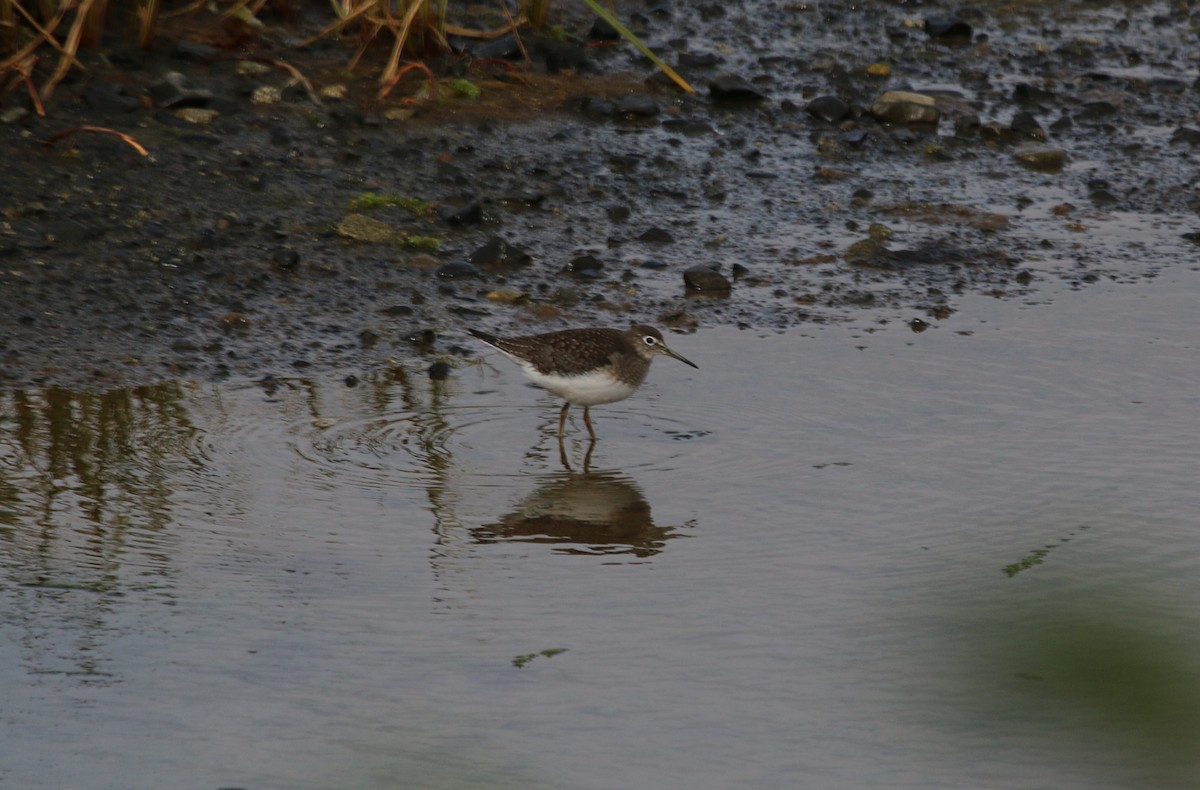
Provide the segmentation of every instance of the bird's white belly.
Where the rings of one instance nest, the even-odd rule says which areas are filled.
[[[576,405],[587,406],[610,403],[625,399],[635,392],[637,388],[618,380],[603,372],[593,372],[575,376],[548,376],[537,371],[533,366],[526,363],[522,365],[527,376],[538,385]]]

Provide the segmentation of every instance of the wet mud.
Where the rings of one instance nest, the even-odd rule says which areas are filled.
[[[593,21],[576,9],[562,9],[566,41],[527,38],[432,61],[435,81],[413,71],[383,100],[371,76],[385,53],[370,53],[356,74],[345,72],[357,42],[328,40],[307,51],[286,46],[326,22],[315,3],[296,17],[270,18],[263,36],[238,42],[165,36],[147,53],[119,41],[92,53],[38,117],[17,90],[4,97],[0,142],[0,387],[51,385],[98,389],[171,380],[258,379],[335,372],[350,380],[413,357],[453,366],[478,352],[463,328],[534,332],[590,324],[656,323],[681,332],[719,324],[768,329],[839,322],[903,332],[955,326],[960,295],[981,292],[1008,299],[1038,299],[1040,283],[1143,280],[1172,265],[1195,265],[1200,197],[1194,175],[1200,132],[1195,36],[1200,17],[1187,2],[893,3],[817,2],[746,6],[654,4],[621,7],[636,32],[697,89],[685,95],[630,46],[591,36]],[[146,157],[117,137],[75,130],[85,125],[119,130],[146,148]],[[284,59],[310,80],[310,92],[262,58]]]

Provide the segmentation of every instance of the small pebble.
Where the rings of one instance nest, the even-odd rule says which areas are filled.
[[[251,99],[252,103],[258,105],[266,105],[278,103],[282,100],[282,91],[276,86],[263,86],[257,88],[252,92]]]
[[[236,69],[237,74],[244,77],[259,77],[267,75],[271,72],[271,67],[264,63],[248,60],[238,61]]]
[[[483,278],[483,272],[476,266],[466,261],[453,261],[442,266],[436,271],[436,275],[440,278],[450,279],[479,278]]]
[[[1043,172],[1059,172],[1066,163],[1067,156],[1064,150],[1045,145],[1034,143],[1029,143],[1017,147],[1014,151],[1014,158],[1023,165],[1031,169]]]
[[[850,113],[850,106],[836,96],[828,95],[815,98],[806,105],[805,110],[812,116],[829,123],[836,123],[847,117]]]
[[[704,292],[728,292],[731,288],[730,280],[711,266],[702,264],[688,268],[683,274],[685,286],[690,290]]]
[[[716,100],[728,102],[756,102],[764,100],[766,96],[748,81],[740,77],[732,75],[723,75],[712,80],[709,84],[710,95]]]
[[[881,122],[900,124],[936,124],[940,118],[940,112],[933,97],[906,91],[888,91],[877,98],[870,108],[870,114]]]

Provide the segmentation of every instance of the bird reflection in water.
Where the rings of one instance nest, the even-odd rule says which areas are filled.
[[[577,473],[566,471],[541,477],[541,485],[521,502],[515,510],[501,517],[499,522],[471,529],[472,536],[479,544],[513,541],[562,545],[557,550],[563,553],[601,555],[631,554],[638,557],[651,557],[664,549],[667,540],[679,536],[674,527],[658,527],[653,522],[650,505],[634,482],[619,471]]]
[[[597,443],[597,439],[593,438],[588,442],[582,463],[582,471],[585,475],[589,473],[593,452]],[[558,443],[560,461],[566,471],[569,473],[573,472],[567,451],[565,447],[563,438],[559,436]]]

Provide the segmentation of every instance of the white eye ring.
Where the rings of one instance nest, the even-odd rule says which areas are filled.
[[[649,346],[653,346],[657,344],[657,340],[652,336],[647,335],[643,337],[644,343]]]

